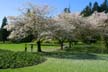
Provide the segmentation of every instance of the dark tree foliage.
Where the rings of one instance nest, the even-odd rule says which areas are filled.
[[[90,16],[92,13],[92,3],[88,3],[90,4],[86,6],[81,13],[81,15],[83,15],[85,17]]]
[[[88,3],[90,4],[86,6],[81,13],[81,15],[83,15],[85,17],[92,15],[95,11],[99,12],[103,12],[108,13],[108,0],[104,0],[104,2],[103,3],[99,5],[98,2],[95,2],[93,5],[93,7],[91,3]]]
[[[7,26],[7,18],[5,17],[4,16],[1,27],[2,29],[6,24]]]
[[[64,11],[66,13],[71,13],[71,12],[70,8],[65,8]]]
[[[8,18],[4,17],[2,23],[0,31],[0,40],[3,41],[4,44],[6,40],[7,42],[7,37],[8,37],[10,32],[9,32],[5,29],[4,28],[5,25],[7,25],[7,19]]]
[[[96,12],[94,11],[100,12],[101,11],[99,6],[98,2],[95,2],[92,9],[92,13]]]
[[[100,5],[101,11],[101,12],[105,11],[103,12],[108,13],[108,1],[106,0]]]
[[[33,35],[30,35],[26,37],[19,41],[22,42],[32,42],[33,38],[34,39]]]

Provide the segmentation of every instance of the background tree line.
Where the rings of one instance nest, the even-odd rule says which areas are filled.
[[[103,12],[108,13],[108,0],[104,0],[104,2],[103,3],[99,5],[99,3],[98,2],[94,2],[93,5],[90,1],[89,5],[86,6],[81,13],[81,15],[86,16],[84,17],[92,15],[95,11],[99,12]]]

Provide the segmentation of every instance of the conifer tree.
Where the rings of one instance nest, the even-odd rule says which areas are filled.
[[[0,33],[1,37],[0,35],[1,39],[0,37],[1,41],[3,41],[4,44],[5,42],[6,41],[9,34],[9,33],[5,28],[4,30],[4,26],[8,25],[7,24],[7,19],[8,18],[4,17],[2,23]]]
[[[101,11],[99,6],[98,2],[95,2],[92,9],[92,13],[96,12],[94,11],[100,12]]]
[[[85,17],[90,16],[92,13],[92,3],[90,1],[89,5],[87,5],[81,13],[81,15],[83,15]]]

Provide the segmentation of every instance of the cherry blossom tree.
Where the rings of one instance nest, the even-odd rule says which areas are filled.
[[[88,16],[88,21],[91,22],[93,28],[97,29],[99,31],[101,39],[102,44],[105,44],[105,46],[108,50],[108,40],[107,42],[108,38],[108,14],[103,12],[97,13],[99,12],[94,12],[89,18]],[[102,54],[104,50],[102,48]]]
[[[72,42],[76,40],[76,35],[78,31],[78,27],[81,25],[83,25],[84,21],[80,15],[75,13],[62,13],[60,14],[56,17],[54,18],[56,22],[55,24],[57,25],[56,30],[55,28],[53,32],[55,33],[53,33],[55,38],[58,40],[61,46],[61,49],[63,49],[63,44],[65,40],[68,40],[69,44],[69,48],[71,48]]]
[[[49,24],[52,24],[48,22],[52,22],[48,20],[50,20],[50,18],[48,18],[49,8],[50,10],[49,6],[45,5],[47,6],[39,6],[31,4],[30,3],[28,8],[26,8],[22,9],[22,14],[18,16],[14,17],[9,17],[10,19],[10,24],[4,27],[8,30],[12,32],[11,33],[9,37],[9,39],[19,40],[29,35],[33,35],[35,38],[37,42],[38,52],[39,52],[43,51],[41,49],[41,41],[46,37],[44,36],[48,36],[50,32],[48,31],[49,27]]]

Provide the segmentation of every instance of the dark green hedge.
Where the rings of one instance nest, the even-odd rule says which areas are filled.
[[[35,65],[45,61],[45,58],[37,54],[22,52],[14,52],[6,50],[0,50],[0,69],[13,68],[19,68],[29,66]]]

